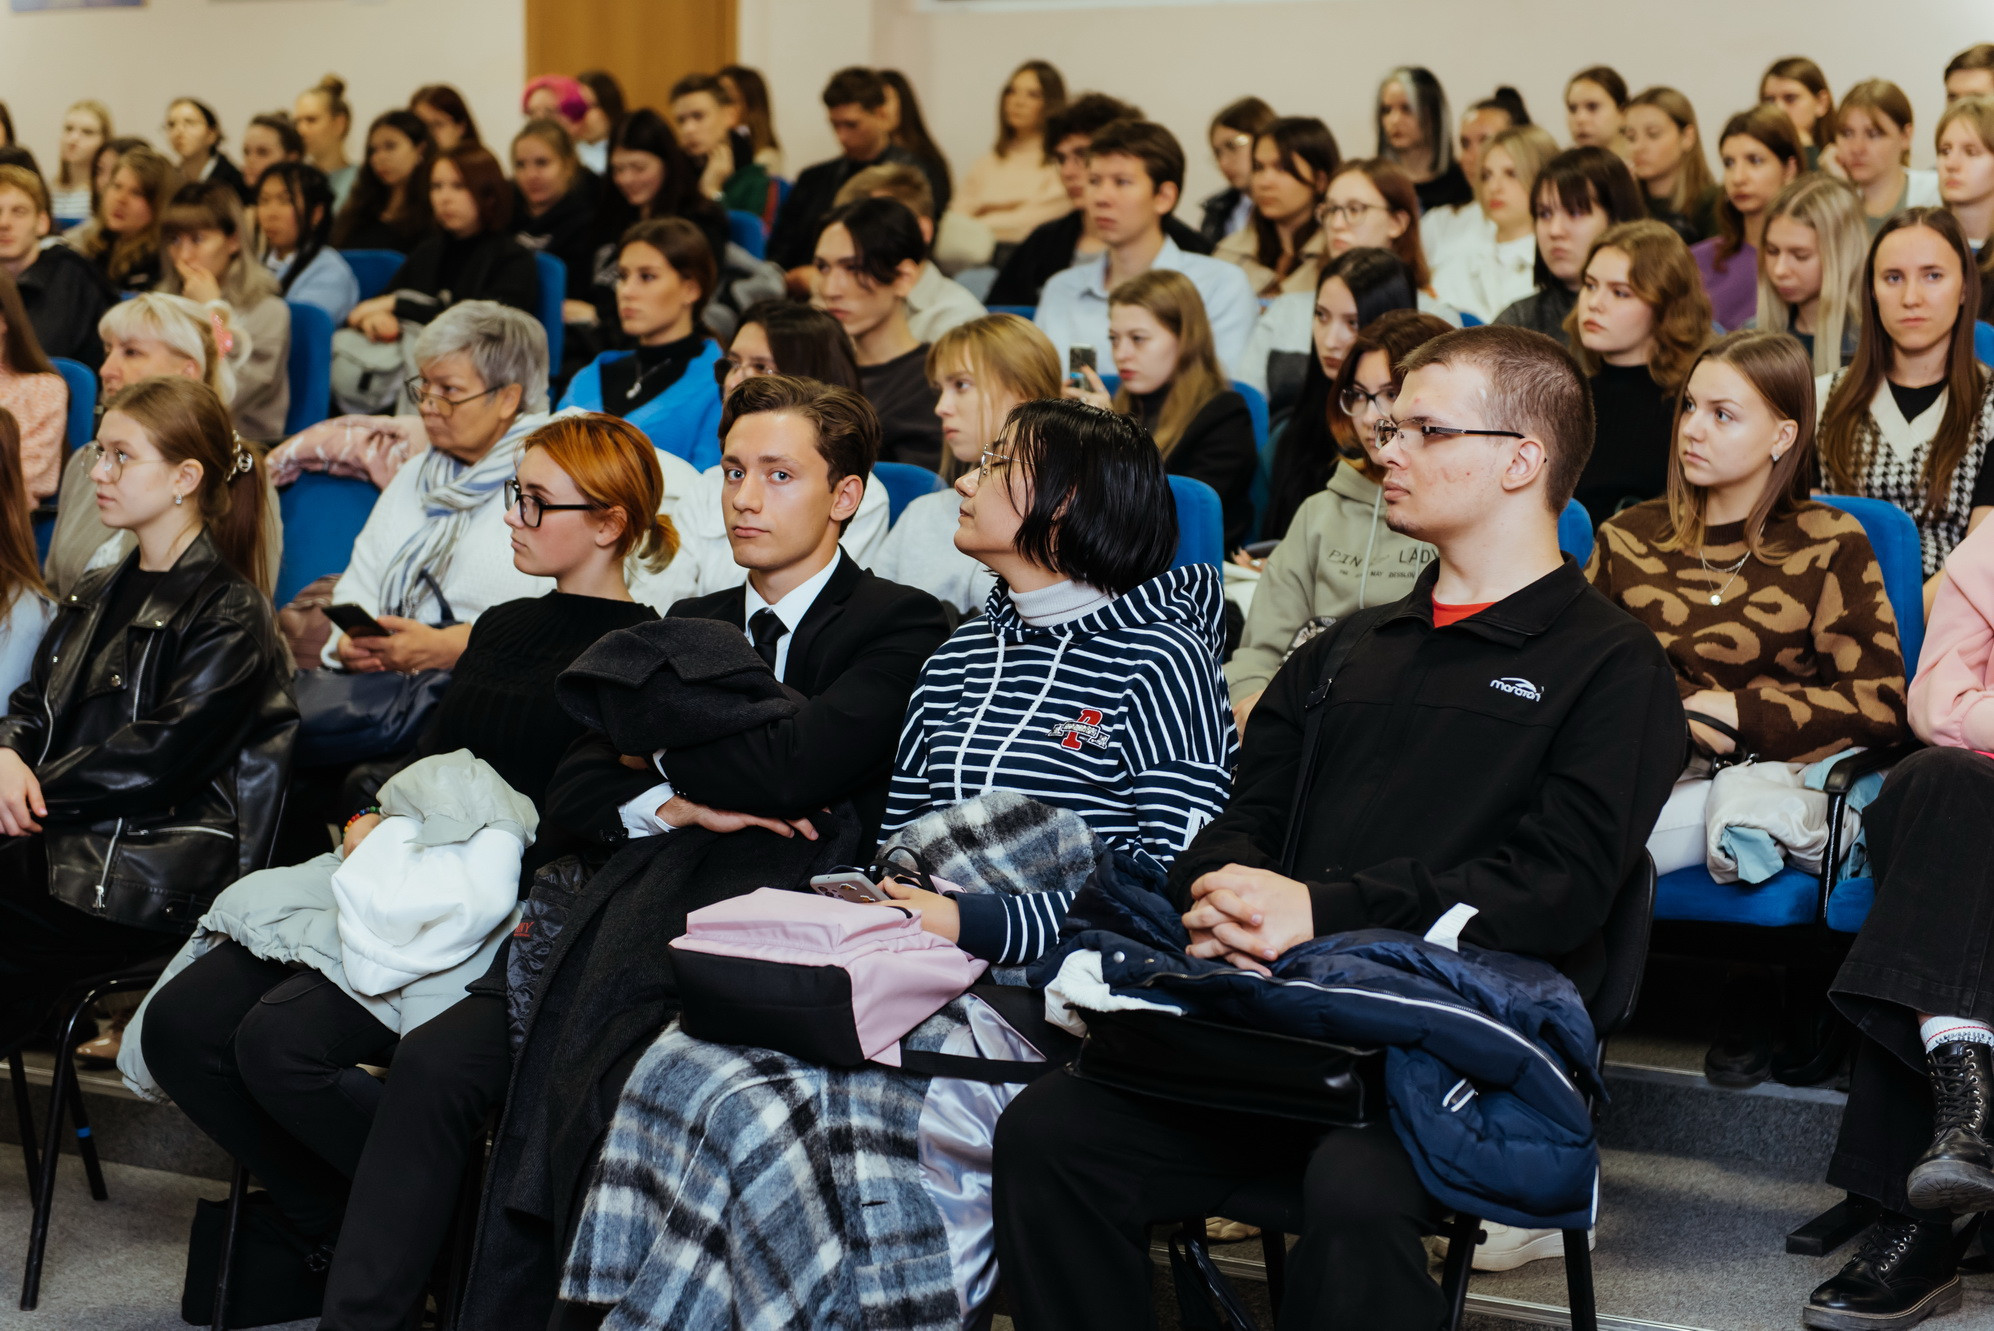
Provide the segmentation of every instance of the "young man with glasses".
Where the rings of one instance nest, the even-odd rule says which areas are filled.
[[[1466,915],[1464,941],[1550,960],[1590,996],[1603,978],[1602,924],[1684,762],[1686,728],[1672,673],[1654,637],[1592,590],[1557,545],[1557,522],[1592,446],[1587,386],[1568,352],[1528,330],[1487,327],[1448,333],[1411,352],[1392,412],[1374,425],[1390,527],[1438,551],[1408,596],[1366,623],[1326,697],[1315,697],[1336,626],[1300,650],[1275,676],[1251,717],[1231,802],[1172,865],[1170,886],[1196,954],[1263,971],[1308,939],[1367,927],[1425,933],[1444,914]],[[1445,1308],[1421,1243],[1436,1213],[1391,1125],[1332,1130],[1190,1108],[1107,1089],[1060,1073],[1030,1086],[1000,1119],[995,1154],[996,1237],[1019,1331],[1150,1326],[1148,1224],[1214,1212],[1242,1181],[1271,1175],[1301,1182],[1305,1217],[1279,1326],[1409,1328],[1439,1325]],[[1283,862],[1310,706],[1321,706],[1320,743],[1291,861]]]
[[[1176,208],[1186,165],[1180,144],[1165,127],[1147,121],[1118,121],[1097,132],[1089,146],[1085,208],[1106,251],[1097,259],[1079,264],[1046,280],[1034,320],[1064,356],[1076,349],[1092,350],[1098,367],[1113,364],[1109,333],[1109,292],[1121,283],[1153,267],[1171,268],[1190,277],[1204,304],[1217,355],[1228,372],[1240,355],[1260,309],[1257,299],[1239,266],[1215,258],[1187,253],[1165,233],[1163,222]]]
[[[921,667],[950,632],[946,613],[933,596],[866,573],[838,544],[858,506],[879,447],[879,420],[867,401],[849,390],[798,378],[759,375],[734,389],[722,420],[721,505],[734,558],[747,577],[739,587],[678,602],[667,614],[722,620],[742,630],[781,680],[808,698],[800,712],[752,737],[711,744],[690,767],[699,774],[685,787],[665,775],[664,754],[621,755],[598,733],[572,748],[550,786],[545,813],[555,823],[603,843],[695,825],[723,833],[758,825],[785,835],[813,835],[810,813],[851,798],[873,845],[885,805],[896,737]],[[699,801],[701,780],[766,792],[766,803],[751,810],[718,809]]]

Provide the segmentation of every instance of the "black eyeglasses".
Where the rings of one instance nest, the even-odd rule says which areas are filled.
[[[1374,443],[1381,449],[1391,446],[1401,434],[1416,433],[1426,440],[1473,436],[1499,437],[1523,439],[1530,436],[1520,432],[1500,430],[1467,428],[1425,424],[1415,426],[1402,424],[1387,417],[1376,423],[1373,429]]]
[[[538,529],[541,525],[543,515],[548,512],[595,510],[601,506],[589,503],[571,504],[557,504],[547,503],[523,491],[516,478],[504,481],[504,491],[507,507],[516,509],[523,525],[532,529]]]
[[[1340,403],[1345,413],[1353,417],[1359,414],[1367,403],[1375,407],[1381,415],[1388,413],[1395,404],[1398,388],[1388,385],[1373,393],[1368,393],[1355,385],[1345,388],[1340,396]]]

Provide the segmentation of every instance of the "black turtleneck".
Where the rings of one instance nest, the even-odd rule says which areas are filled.
[[[608,362],[601,369],[602,409],[609,414],[624,416],[659,396],[682,377],[688,365],[703,349],[706,338],[704,331],[698,327],[686,337],[657,346],[638,346],[632,355]]]
[[[1576,497],[1586,509],[1595,527],[1627,504],[1656,498],[1665,492],[1675,395],[1655,382],[1646,365],[1626,366],[1604,365],[1590,381],[1596,424],[1595,447],[1579,481]]]

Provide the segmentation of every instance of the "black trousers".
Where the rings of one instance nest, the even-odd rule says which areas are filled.
[[[1057,1072],[1027,1087],[999,1119],[994,1158],[995,1235],[1006,1287],[1020,1331],[1145,1331],[1155,1325],[1150,1296],[1149,1225],[1216,1213],[1239,1184],[1262,1177],[1302,1180],[1306,1221],[1293,1254],[1279,1331],[1434,1331],[1446,1312],[1440,1289],[1429,1276],[1421,1235],[1432,1230],[1437,1212],[1389,1125],[1333,1130],[1179,1106],[1122,1093]]]
[[[90,975],[123,969],[149,959],[169,957],[185,940],[178,935],[134,928],[92,916],[49,896],[43,840],[37,837],[0,838],[0,1053],[17,1047],[36,1032],[64,986]]]
[[[1849,1097],[1827,1179],[1832,1184],[1922,1219],[1950,1219],[1950,1215],[1910,1210],[1904,1194],[1908,1171],[1934,1135],[1933,1104],[1917,1014],[1959,1016],[1994,1023],[1994,759],[1953,747],[1918,751],[1895,768],[1864,817],[1877,887],[1875,903],[1834,983],[1831,997],[1859,1031]]]

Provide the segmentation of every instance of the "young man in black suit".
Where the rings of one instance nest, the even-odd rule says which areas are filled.
[[[745,382],[731,394],[722,421],[723,512],[734,558],[748,573],[741,587],[678,602],[668,614],[722,620],[741,629],[783,682],[808,699],[797,714],[746,737],[736,736],[673,756],[681,784],[665,779],[656,755],[619,755],[599,733],[577,742],[554,775],[544,813],[555,824],[599,843],[695,825],[723,832],[759,825],[786,835],[813,835],[809,813],[851,798],[870,838],[876,839],[902,719],[923,664],[950,632],[942,604],[927,593],[881,579],[862,569],[837,544],[859,504],[881,441],[878,415],[860,395],[811,380],[763,375]],[[722,809],[700,801],[706,789],[761,792],[754,809]]]

